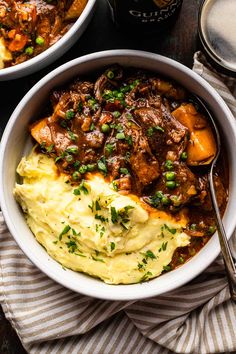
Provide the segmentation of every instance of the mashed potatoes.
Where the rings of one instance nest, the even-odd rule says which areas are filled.
[[[118,193],[99,175],[91,175],[89,179],[76,186],[69,183],[67,175],[59,174],[53,160],[42,154],[37,154],[33,151],[27,158],[23,158],[18,167],[17,171],[23,180],[22,184],[16,184],[14,193],[24,212],[29,226],[39,243],[45,247],[49,255],[66,267],[98,277],[110,284],[128,284],[147,280],[160,275],[170,262],[176,248],[188,245],[190,237],[181,230],[187,224],[183,215],[178,222],[170,216],[163,212],[157,211],[150,212],[136,196],[125,196]]]
[[[8,61],[12,60],[12,56],[11,53],[6,47],[5,43],[4,38],[0,37],[0,69],[3,69],[6,61]]]

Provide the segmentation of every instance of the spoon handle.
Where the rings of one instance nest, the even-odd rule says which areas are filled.
[[[236,268],[233,259],[232,255],[226,235],[225,231],[221,217],[220,212],[217,201],[216,195],[213,178],[213,164],[209,174],[209,184],[211,193],[211,198],[214,211],[215,212],[217,228],[219,240],[224,261],[227,276],[228,280],[231,297],[234,302],[236,302]]]

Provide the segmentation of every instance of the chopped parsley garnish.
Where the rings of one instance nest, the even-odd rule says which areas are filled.
[[[77,139],[77,137],[72,131],[68,130],[68,135],[69,133],[70,138],[72,141],[76,141]]]
[[[82,113],[83,107],[83,103],[80,101],[78,104],[78,105],[77,109],[79,113]]]
[[[157,258],[151,250],[148,250],[145,254],[145,256],[146,258],[155,259]]]
[[[56,163],[60,160],[64,158],[66,154],[65,153],[64,151],[62,154],[55,158],[54,162],[55,160],[55,164]]]
[[[98,201],[99,200],[96,200],[95,205],[96,211],[101,210],[101,207]]]
[[[85,187],[85,182],[83,179],[82,182],[80,184],[78,188],[74,189],[73,194],[76,195],[80,195],[82,191],[85,195],[87,195],[89,194],[89,192],[86,186]]]
[[[76,242],[73,240],[68,241],[70,242],[66,242],[67,248],[68,246],[69,253],[74,253],[77,249],[78,248]]]
[[[130,174],[128,169],[126,168],[120,168],[120,173],[122,174],[129,175]]]
[[[66,119],[70,120],[75,116],[75,112],[71,109],[69,110],[67,110],[66,113]]]
[[[108,219],[101,215],[97,214],[95,214],[95,219],[100,220],[102,222],[107,222],[108,220]]]
[[[111,207],[111,220],[113,223],[117,223],[118,222],[118,218],[119,216],[117,212],[115,207]]]
[[[88,207],[89,208],[92,210],[93,213],[94,207],[94,201],[92,201],[92,204],[89,204]]]
[[[164,252],[167,248],[168,242],[168,241],[167,242],[163,242],[161,248]]]
[[[165,265],[167,266],[163,266],[163,270],[168,272],[168,271],[172,270],[172,267],[169,265]]]
[[[148,272],[144,274],[140,280],[140,282],[144,282],[148,280],[149,280],[149,279],[153,274],[152,273],[148,271]]]
[[[52,152],[54,148],[54,144],[49,145],[47,148],[46,146],[46,150],[48,153]]]
[[[114,144],[106,144],[105,146],[105,150],[111,155],[114,150],[115,147]]]
[[[124,225],[130,221],[129,217],[128,212],[130,209],[134,209],[134,207],[129,205],[117,211],[115,207],[111,207],[111,220],[113,224],[120,222],[120,225],[126,229],[126,230],[128,229],[126,225]]]
[[[132,136],[128,136],[127,135],[126,140],[128,144],[128,145],[132,146],[133,141],[132,140]]]
[[[147,129],[147,136],[150,137],[154,134],[155,130],[156,131],[164,133],[164,129],[162,127],[158,126],[153,126],[155,127],[151,127]]]
[[[112,252],[114,250],[116,246],[114,242],[112,242],[111,241],[110,246]]]
[[[165,229],[169,231],[170,233],[174,234],[178,231],[174,228],[167,227],[169,226],[165,224],[164,224]]]
[[[98,170],[100,171],[105,175],[107,175],[107,171],[109,171],[107,169],[106,160],[104,156],[99,160],[98,160],[97,164],[98,166]]]
[[[74,168],[77,169],[78,169],[78,168],[80,165],[80,161],[78,160],[76,160],[73,165]]]
[[[78,152],[78,148],[76,145],[75,147],[67,148],[65,152],[71,154],[77,154]]]
[[[93,122],[92,122],[90,126],[89,130],[92,131],[95,129],[95,126]]]
[[[98,261],[104,263],[105,263],[103,259],[94,257],[92,254],[91,256],[94,261]]]
[[[72,228],[68,225],[67,224],[59,235],[59,240],[61,240],[63,235],[67,234],[70,230]]]
[[[116,181],[113,181],[112,184],[114,190],[117,191],[118,191],[118,185]]]

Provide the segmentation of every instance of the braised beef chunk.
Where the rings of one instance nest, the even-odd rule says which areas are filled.
[[[162,159],[166,159],[168,151],[174,151],[177,160],[185,149],[187,145],[187,137],[188,129],[185,127],[174,118],[165,106],[162,103],[159,110],[155,108],[142,108],[135,110],[134,114],[137,120],[143,127],[151,147],[155,154]]]
[[[31,130],[32,136],[40,145],[40,150],[53,158],[60,171],[67,174],[71,183],[80,183],[81,179],[87,178],[87,172],[103,174],[111,184],[115,190],[125,194],[130,193],[134,194],[153,207],[173,213],[177,213],[181,208],[187,208],[189,215],[189,225],[187,232],[194,237],[209,237],[209,227],[213,233],[214,216],[212,210],[209,194],[205,160],[195,159],[197,163],[192,164],[193,156],[197,156],[199,147],[204,147],[208,152],[213,139],[201,141],[204,137],[212,134],[210,125],[205,117],[199,113],[184,90],[176,84],[151,73],[129,68],[122,68],[117,64],[104,71],[98,79],[77,79],[70,84],[53,91],[51,97],[52,112],[46,118],[40,120],[32,125]],[[215,182],[217,189],[217,199],[223,212],[227,199],[227,191],[223,185],[221,176],[218,172],[215,176]]]

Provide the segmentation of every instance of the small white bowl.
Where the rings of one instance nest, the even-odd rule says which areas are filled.
[[[16,177],[16,167],[25,151],[30,147],[26,145],[29,140],[28,125],[34,119],[38,118],[38,114],[45,103],[52,89],[79,75],[84,75],[113,64],[118,63],[124,66],[132,66],[154,71],[177,81],[191,92],[198,95],[206,101],[223,133],[223,137],[226,147],[230,170],[230,181],[229,200],[224,217],[224,223],[228,239],[232,234],[236,225],[235,211],[236,179],[236,127],[234,119],[229,109],[217,92],[204,80],[190,69],[177,62],[162,56],[146,52],[127,50],[112,50],[108,51],[95,53],[78,58],[67,63],[54,70],[42,79],[29,91],[16,108],[9,121],[2,138],[0,154],[0,197],[1,207],[7,224],[11,233],[20,247],[36,266],[53,279],[66,287],[83,294],[103,299],[114,300],[132,300],[151,297],[170,291],[188,282],[202,272],[219,254],[220,250],[217,234],[214,235],[201,251],[188,262],[177,269],[165,274],[146,283],[129,285],[109,285],[99,280],[80,273],[69,270],[63,270],[60,264],[53,260],[39,244],[36,240],[26,224],[23,214],[12,193]]]
[[[95,6],[96,0],[88,0],[88,1],[82,13],[69,30],[64,36],[53,45],[38,55],[24,62],[8,68],[0,69],[0,81],[11,80],[19,78],[28,75],[41,69],[47,66],[62,56],[65,52],[69,50],[72,45],[79,39],[87,27],[93,15]]]

